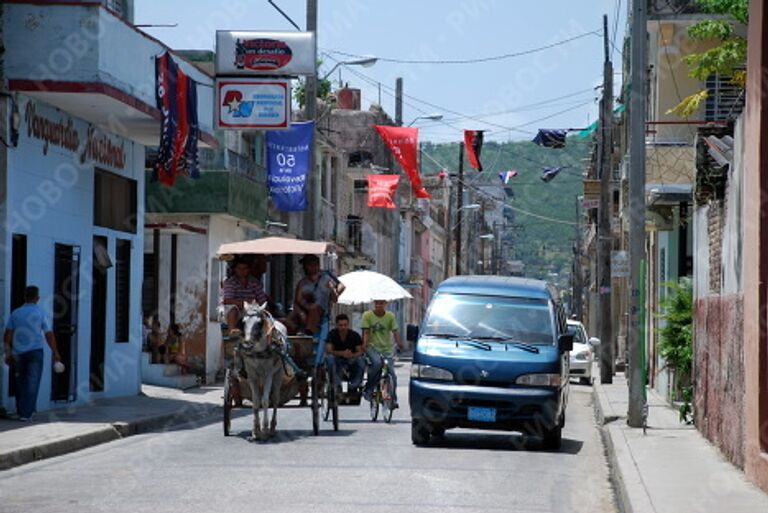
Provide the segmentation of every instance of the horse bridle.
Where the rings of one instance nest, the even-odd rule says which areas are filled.
[[[272,327],[266,335],[264,335],[266,338],[267,346],[265,350],[261,351],[253,351],[253,343],[247,343],[243,337],[241,344],[244,354],[257,359],[265,359],[270,357],[274,352],[271,333],[274,329],[274,319],[268,311],[264,310],[257,313],[250,313],[246,311],[242,318],[253,317],[258,315],[262,316],[262,325],[259,334],[259,338],[264,332],[264,324],[268,322]]]

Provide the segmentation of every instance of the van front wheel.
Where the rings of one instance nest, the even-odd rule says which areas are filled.
[[[412,422],[412,426],[411,433],[412,443],[417,446],[421,446],[425,445],[429,442],[430,436],[430,432],[428,426],[422,421],[417,420],[413,419]]]
[[[562,438],[562,427],[558,426],[544,433],[543,440],[543,445],[545,449],[550,450],[558,450],[561,448]]]

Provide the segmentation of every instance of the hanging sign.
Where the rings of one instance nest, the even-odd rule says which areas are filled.
[[[394,201],[394,196],[397,190],[399,179],[399,175],[368,175],[368,200],[367,204],[369,207],[393,209],[397,207]]]
[[[277,208],[282,211],[302,211],[307,209],[307,176],[309,168],[309,158],[314,135],[314,122],[293,123],[288,130],[267,132],[266,136],[268,175],[268,185],[271,198]]]
[[[316,66],[315,59],[316,51],[314,34],[310,32],[266,32],[244,31],[216,31],[216,57],[215,68],[217,76],[257,76],[272,75],[289,76],[314,74]]]
[[[290,124],[291,90],[290,82],[286,80],[244,79],[216,79],[216,86],[216,127],[222,129],[287,129]]]

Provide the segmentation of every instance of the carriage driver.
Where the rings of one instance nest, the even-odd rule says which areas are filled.
[[[234,261],[232,275],[224,281],[222,289],[222,301],[226,314],[227,325],[229,329],[229,333],[233,334],[235,330],[239,330],[239,322],[243,316],[243,306],[244,302],[256,302],[260,305],[268,301],[268,298],[260,281],[252,275],[249,262],[241,258]]]

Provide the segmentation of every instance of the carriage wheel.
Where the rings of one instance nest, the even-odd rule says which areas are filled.
[[[336,403],[338,399],[336,396],[334,388],[330,378],[326,373],[325,378],[325,382],[323,386],[324,393],[320,400],[321,400],[322,413],[324,421],[328,421],[333,407]]]
[[[312,420],[313,430],[314,436],[319,434],[320,417],[319,388],[318,378],[319,374],[316,367],[312,372],[311,381],[312,379],[311,388],[312,397],[311,398]]]
[[[384,378],[382,385],[382,417],[386,423],[390,423],[393,415],[393,405],[394,401],[393,397],[392,382],[390,378]]]
[[[226,369],[224,380],[223,401],[223,423],[224,437],[229,436],[231,425],[231,416],[234,400],[232,396],[231,375],[230,369]]]

